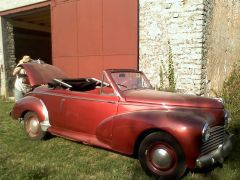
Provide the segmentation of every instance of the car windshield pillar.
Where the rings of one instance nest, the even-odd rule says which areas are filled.
[[[102,75],[102,79],[100,93],[102,95],[116,96],[117,94],[113,87],[112,88],[112,84],[111,82],[108,78],[106,73],[104,71]]]

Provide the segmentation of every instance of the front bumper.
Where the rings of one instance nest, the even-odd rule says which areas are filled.
[[[219,145],[218,148],[210,153],[200,157],[196,160],[196,167],[199,168],[207,167],[212,165],[216,163],[216,162],[223,163],[224,159],[224,158],[228,156],[232,149],[232,140],[233,134],[229,134],[225,139],[224,143]]]

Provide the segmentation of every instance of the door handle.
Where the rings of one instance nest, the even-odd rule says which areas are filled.
[[[107,103],[114,104],[116,104],[116,102],[112,101],[107,101]]]

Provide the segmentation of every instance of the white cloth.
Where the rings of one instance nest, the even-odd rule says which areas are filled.
[[[21,75],[26,75],[26,73],[24,69],[21,69],[19,73],[16,77],[15,86],[16,89],[24,93],[24,94],[30,91],[31,88],[30,87],[28,84],[25,84],[26,80],[26,79],[25,77],[21,77]]]

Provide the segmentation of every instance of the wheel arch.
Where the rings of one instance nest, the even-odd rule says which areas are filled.
[[[24,110],[21,114],[20,118],[23,119],[26,114],[32,110]]]
[[[36,97],[32,96],[27,96],[17,101],[12,110],[11,114],[14,120],[15,119],[24,118],[25,114],[29,112],[33,112],[37,114],[38,117],[41,124],[41,127],[43,131],[46,131],[48,127],[50,127],[48,112],[46,107],[43,101],[40,99]]]

